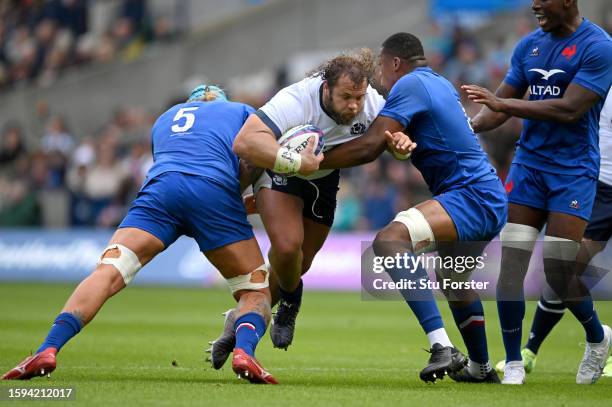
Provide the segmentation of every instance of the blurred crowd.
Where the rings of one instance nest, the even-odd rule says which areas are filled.
[[[23,131],[19,123],[8,122],[2,130],[0,152],[0,226],[37,226],[47,224],[64,224],[68,226],[88,226],[111,227],[116,226],[127,210],[127,206],[135,196],[151,164],[149,131],[156,116],[138,107],[118,108],[112,117],[94,134],[77,137],[72,133],[64,118],[59,114],[49,112],[46,105],[39,107],[40,118],[45,124],[37,147],[30,152],[25,146]],[[59,213],[62,219],[49,219],[49,214],[56,217]]]
[[[108,0],[102,1],[80,0],[0,0],[0,91],[5,90],[24,82],[36,83],[41,86],[48,86],[69,67],[92,63],[104,63],[119,57],[129,60],[137,57],[143,50],[146,44],[153,41],[167,41],[176,37],[177,32],[168,16],[154,16],[149,12],[146,0]]]
[[[90,134],[73,134],[60,112],[55,112],[42,100],[37,107],[37,117],[44,131],[36,137],[38,144],[27,149],[21,123],[8,122],[0,133],[0,226],[81,226],[114,227],[119,223],[137,192],[151,163],[149,131],[157,115],[169,106],[160,106],[160,111],[152,112],[135,106],[119,107],[101,128]],[[53,52],[69,49],[67,59],[59,58],[64,64],[82,58],[80,38],[87,33],[87,21],[80,13],[83,2],[77,0],[51,1],[10,2],[42,5],[46,7],[34,7],[27,12],[0,7],[1,24],[0,29],[0,62],[13,82],[25,78],[40,80],[52,66]],[[419,172],[408,162],[397,161],[385,153],[381,158],[367,165],[343,171],[334,228],[339,231],[380,229],[390,221],[396,213],[429,198],[430,194]],[[532,18],[517,18],[513,32],[482,41],[482,36],[457,26],[445,29],[432,22],[428,37],[423,38],[428,60],[433,68],[451,80],[456,87],[468,83],[478,84],[494,90],[504,78],[513,48],[518,39],[533,29]],[[145,10],[135,6],[145,2],[124,0],[121,4],[119,17],[97,45],[88,48],[87,59],[106,59],[105,41],[115,49],[125,48],[126,32],[142,33]],[[521,120],[511,119],[497,130],[479,135],[480,141],[501,178],[505,178],[521,128]],[[467,114],[473,117],[481,107],[469,102],[460,91]],[[279,88],[287,84],[281,80],[254,104],[261,103]],[[59,5],[71,11],[67,14],[52,12]],[[23,53],[25,48],[32,54],[26,58]],[[57,219],[57,213],[65,214],[62,219]]]

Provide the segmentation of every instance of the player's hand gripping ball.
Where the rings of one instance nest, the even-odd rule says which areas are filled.
[[[315,156],[322,152],[325,145],[323,132],[318,127],[308,124],[306,125],[300,125],[287,130],[278,141],[281,146],[286,147],[292,151],[299,153],[302,153],[307,146],[310,139],[314,137],[314,142],[315,148],[313,153]],[[285,174],[288,176],[293,176],[297,174]]]

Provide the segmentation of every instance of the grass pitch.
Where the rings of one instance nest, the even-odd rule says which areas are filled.
[[[58,368],[50,379],[38,378],[28,382],[0,382],[0,390],[13,386],[54,387],[75,386],[77,404],[134,406],[139,405],[247,405],[280,406],[305,405],[309,407],[336,405],[367,406],[373,405],[466,406],[605,406],[612,400],[612,378],[603,378],[594,386],[575,385],[575,374],[584,349],[584,335],[581,327],[568,312],[541,349],[535,371],[527,377],[525,386],[475,385],[454,383],[448,378],[431,386],[418,380],[418,373],[428,359],[426,339],[406,303],[362,301],[359,293],[306,292],[294,343],[287,352],[272,348],[267,334],[257,350],[258,359],[282,383],[277,386],[251,385],[236,378],[228,364],[218,372],[203,362],[207,341],[217,336],[222,326],[221,312],[233,306],[228,291],[170,288],[130,287],[109,301],[94,321],[65,346],[58,358]],[[52,321],[74,286],[1,283],[0,288],[0,370],[4,372],[12,367],[42,342]],[[492,363],[504,357],[495,303],[486,302],[487,329]],[[445,302],[439,302],[451,338],[460,348],[465,349]],[[599,302],[597,306],[601,321],[612,323],[612,302]],[[525,335],[527,335],[534,304],[529,304]],[[26,405],[22,402],[0,402],[4,404]]]

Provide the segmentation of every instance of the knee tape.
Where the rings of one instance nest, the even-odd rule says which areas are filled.
[[[414,253],[418,254],[428,252],[435,249],[435,238],[431,228],[424,216],[417,208],[411,208],[397,214],[393,221],[404,224],[407,228],[410,234]]]
[[[512,223],[507,223],[503,228],[500,234],[500,237],[503,247],[507,247],[525,250],[530,252],[533,251],[539,232],[536,228],[527,225]]]
[[[269,265],[264,264],[249,273],[244,275],[240,275],[232,278],[227,279],[228,284],[232,293],[234,293],[240,290],[257,290],[267,288],[269,285]],[[257,272],[260,272],[264,274],[263,281],[257,282],[252,281],[253,277],[257,277]]]
[[[543,257],[545,259],[553,259],[565,261],[575,261],[581,244],[569,239],[555,237],[546,235],[544,238]]]
[[[136,274],[142,267],[136,254],[131,250],[125,246],[120,244],[112,244],[104,250],[98,264],[106,264],[114,266],[121,274],[126,285],[133,279]],[[113,249],[117,249],[120,253],[118,258],[103,257],[105,253]]]

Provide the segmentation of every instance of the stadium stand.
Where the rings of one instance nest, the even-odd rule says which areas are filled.
[[[142,61],[143,52],[154,43],[186,43],[202,35],[213,36],[225,29],[223,25],[211,25],[187,31],[178,29],[183,13],[180,0],[160,7],[156,2],[129,0],[91,3],[76,0],[72,1],[0,1],[0,93],[5,92],[8,102],[11,97],[35,102],[27,121],[9,117],[0,117],[0,227],[42,226],[46,227],[95,226],[106,228],[117,226],[136,193],[151,162],[149,130],[159,112],[180,99],[175,97],[181,84],[163,85],[176,91],[152,104],[145,95],[139,104],[117,98],[113,106],[114,111],[96,115],[97,121],[87,126],[66,107],[31,95],[42,86],[53,87],[57,76],[77,77],[76,82],[83,83],[87,78],[74,71],[81,67],[108,63],[118,58],[122,63],[131,60]],[[513,19],[499,16],[474,28],[432,20],[415,28],[424,37],[427,56],[431,66],[451,80],[457,87],[464,83],[475,83],[494,89],[503,78],[516,40],[534,28],[534,20],[522,11],[512,13]],[[384,156],[369,165],[349,170],[341,185],[335,229],[340,231],[380,229],[400,210],[423,200],[430,195],[421,177],[413,167]],[[498,130],[480,135],[480,140],[502,178],[506,175],[515,142],[520,132],[521,121],[513,118]],[[267,79],[254,93],[247,88],[248,81],[233,81],[241,86],[228,89],[235,99],[258,106],[278,89],[288,83],[289,62],[266,67]],[[228,2],[229,10],[248,9],[258,5],[264,14],[281,13],[292,4],[300,11],[300,1],[277,2],[266,8],[256,1]],[[334,33],[329,42],[335,47],[353,45],[346,34]],[[384,27],[372,25],[369,46],[378,46],[372,38],[384,37]],[[474,115],[479,107],[464,99],[468,115]],[[600,22],[610,33],[612,18],[604,16]],[[399,19],[390,12],[380,25]],[[490,29],[496,26],[504,26],[504,31]],[[396,8],[400,2],[390,1]],[[188,79],[183,85],[189,87]]]

